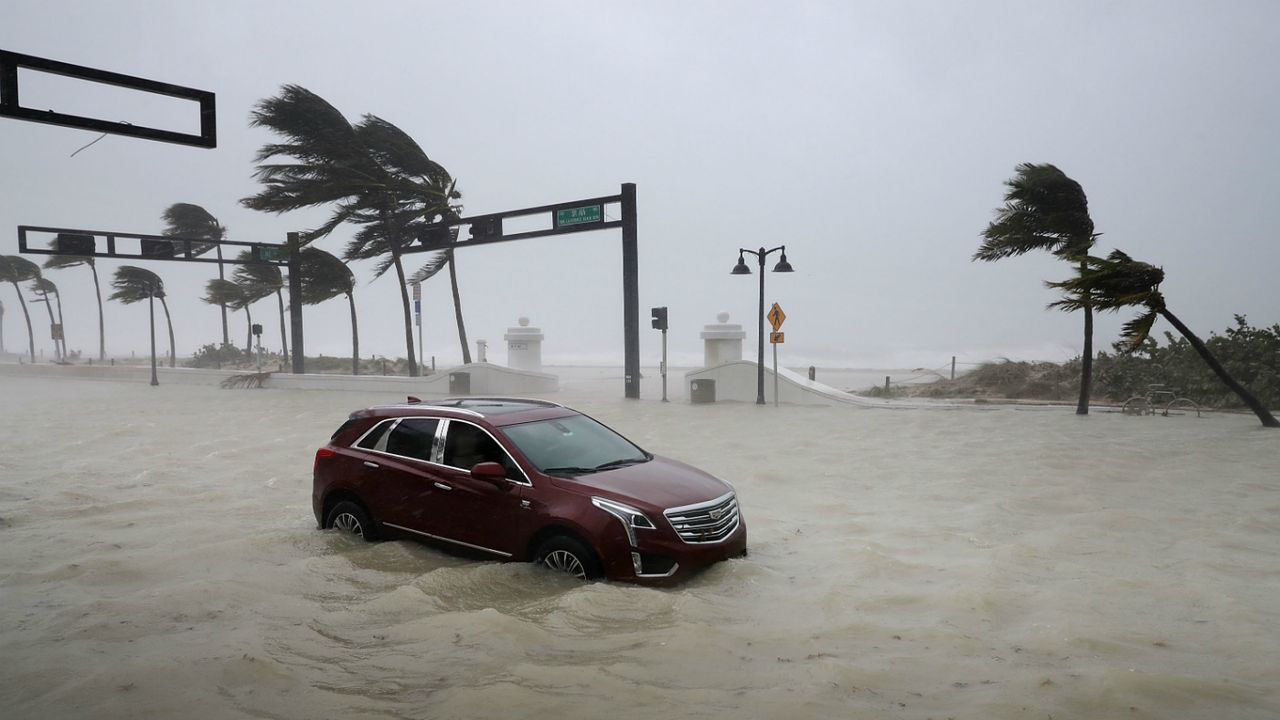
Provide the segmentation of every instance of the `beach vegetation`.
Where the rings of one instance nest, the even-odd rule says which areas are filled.
[[[108,299],[127,304],[131,304],[146,300],[160,300],[165,317],[168,331],[170,349],[169,356],[169,367],[175,367],[176,346],[172,320],[167,305],[165,288],[162,280],[155,272],[136,266],[123,265],[116,269],[112,282],[113,292]]]
[[[192,245],[192,254],[198,256],[214,250],[218,261],[218,279],[225,279],[224,259],[220,241],[225,240],[227,235],[227,228],[202,206],[189,203],[173,203],[162,213],[162,220],[165,224],[164,235],[204,241]],[[230,344],[226,305],[220,306],[222,327],[222,343]]]
[[[352,337],[351,371],[353,375],[360,375],[358,322],[354,298],[355,278],[349,267],[336,256],[315,247],[306,247],[300,251],[300,276],[302,292],[302,304],[307,305],[315,305],[341,295],[346,297],[349,305]]]
[[[1046,251],[1076,266],[1077,273],[1085,271],[1084,259],[1098,237],[1088,210],[1087,198],[1080,184],[1051,164],[1024,163],[1017,166],[1015,175],[1006,182],[1005,204],[996,210],[995,218],[982,233],[983,241],[972,259],[991,262],[1033,251]],[[1074,304],[1060,307],[1065,310],[1080,310],[1084,317],[1084,334],[1076,414],[1088,415],[1091,393],[1093,346],[1093,307],[1086,295],[1073,295]]]
[[[346,222],[360,227],[344,250],[345,260],[379,259],[375,277],[394,267],[399,282],[406,346],[411,375],[417,375],[408,291],[401,250],[416,238],[422,225],[440,220],[457,209],[453,203],[461,197],[453,179],[443,167],[429,158],[416,142],[396,126],[376,116],[367,114],[354,126],[339,111],[321,97],[298,85],[285,85],[277,96],[259,101],[251,115],[251,126],[267,128],[280,137],[278,142],[264,144],[255,156],[256,176],[262,187],[258,194],[241,200],[246,207],[275,214],[308,207],[331,206],[331,217],[319,227],[302,234],[306,244],[327,235]]]

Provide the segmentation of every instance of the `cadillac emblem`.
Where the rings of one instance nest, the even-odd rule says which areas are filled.
[[[709,517],[713,520],[719,520],[724,515],[726,511],[721,508],[709,510]]]

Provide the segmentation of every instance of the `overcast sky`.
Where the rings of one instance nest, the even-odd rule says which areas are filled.
[[[163,208],[176,201],[201,204],[230,228],[230,239],[281,242],[287,231],[315,227],[325,211],[272,215],[245,210],[237,201],[256,192],[251,155],[273,136],[246,123],[252,105],[290,82],[319,93],[354,121],[371,112],[399,125],[457,178],[468,215],[617,193],[622,182],[637,182],[643,363],[656,363],[661,337],[648,328],[648,307],[670,306],[672,364],[701,362],[700,329],[723,309],[750,331],[746,354],[753,355],[758,278],[730,276],[739,247],[786,245],[795,274],[768,274],[765,299],[786,309],[786,365],[926,367],[998,358],[1065,360],[1079,353],[1081,317],[1043,309],[1054,297],[1041,281],[1065,277],[1069,269],[1046,255],[985,264],[969,261],[1009,178],[1020,162],[1052,162],[1085,187],[1103,254],[1115,247],[1166,269],[1169,307],[1201,335],[1225,329],[1239,312],[1259,326],[1280,322],[1277,170],[1280,166],[1280,2],[707,2],[589,3],[73,2],[8,0],[0,14],[0,48],[216,92],[219,145],[214,151],[112,136],[71,157],[98,134],[0,118],[0,255],[17,253],[17,224],[159,233]],[[621,234],[615,230],[494,245],[458,253],[458,272],[469,337],[489,340],[491,360],[504,362],[503,332],[524,314],[546,332],[545,361],[622,364]],[[24,74],[23,103],[194,130],[195,111]],[[152,264],[169,287],[180,355],[221,338],[218,311],[198,300],[215,265]],[[362,354],[405,355],[394,272],[374,282],[368,263],[357,266]],[[69,346],[96,355],[96,313],[86,268],[50,272],[62,291]],[[425,351],[446,366],[461,360],[446,274],[424,287]],[[308,353],[350,354],[347,307],[340,298],[305,310]],[[146,307],[110,304],[105,311],[109,354],[146,348]],[[9,350],[25,348],[25,330],[12,286],[4,286],[4,342]],[[267,346],[279,346],[274,300],[253,307]],[[1098,322],[1095,346],[1107,349],[1128,312]],[[43,308],[36,304],[37,345],[52,353]],[[354,230],[344,227],[318,245],[337,254]],[[233,341],[243,342],[244,316],[232,317]],[[104,260],[104,282],[118,261]]]

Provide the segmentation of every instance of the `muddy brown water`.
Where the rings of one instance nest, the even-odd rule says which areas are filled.
[[[350,409],[402,398],[334,392],[249,391],[0,377],[0,716],[15,718],[543,718],[831,718],[1276,718],[1280,708],[1280,436],[1247,416],[1188,418],[1075,417],[1069,409],[874,410],[625,401],[608,393],[566,391],[556,398],[592,414],[653,451],[693,463],[736,484],[750,531],[750,557],[721,564],[672,590],[572,581],[526,565],[477,561],[409,542],[367,543],[316,529],[309,503],[311,457]]]

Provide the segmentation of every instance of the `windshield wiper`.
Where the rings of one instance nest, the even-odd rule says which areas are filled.
[[[647,462],[649,458],[625,458],[608,462],[598,465],[593,470],[600,471],[617,468],[640,463]]]
[[[589,468],[574,466],[565,466],[563,467],[542,468],[542,472],[553,475],[560,474],[567,474],[571,475],[580,474],[587,474],[596,472],[597,468]]]

